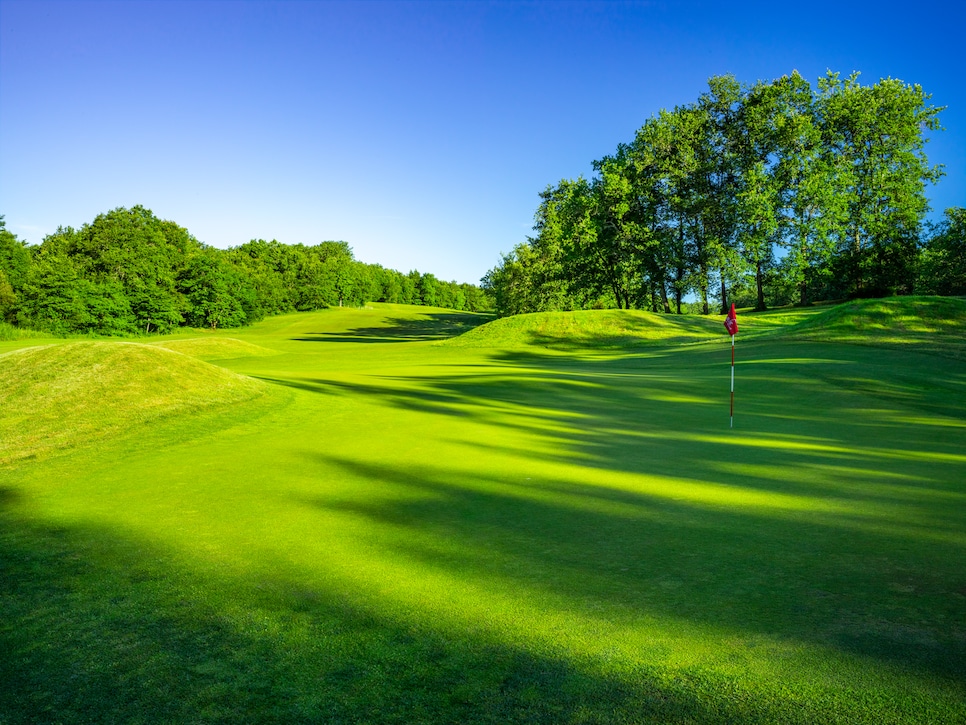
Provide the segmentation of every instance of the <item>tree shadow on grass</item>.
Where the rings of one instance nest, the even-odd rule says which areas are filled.
[[[396,471],[394,467],[317,455],[319,464],[340,466],[354,476],[385,483],[386,496],[333,500],[320,496],[305,503],[371,520],[375,530],[394,530],[403,534],[379,538],[378,547],[395,547],[407,557],[482,585],[492,578],[511,577],[533,596],[564,597],[592,617],[609,616],[618,621],[650,613],[742,634],[821,646],[966,686],[966,576],[960,566],[966,553],[965,542],[917,541],[928,531],[911,528],[895,530],[879,521],[870,526],[861,516],[786,511],[683,500],[674,495],[652,494],[529,477],[516,481],[450,475],[443,469]]]
[[[927,375],[912,362],[898,372],[890,359],[870,350],[840,345],[837,357],[810,358],[808,343],[749,348],[738,375],[734,429],[729,429],[728,354],[710,348],[670,351],[660,356],[568,357],[509,351],[494,354],[491,365],[467,367],[467,372],[413,376],[370,375],[353,380],[310,377],[262,379],[309,392],[367,398],[404,410],[490,421],[498,412],[499,426],[543,436],[559,454],[534,452],[533,457],[564,461],[577,454],[587,464],[609,470],[688,477],[697,467],[700,481],[721,475],[726,465],[749,457],[755,466],[788,466],[788,471],[828,468],[857,483],[866,475],[907,481],[910,487],[927,486],[938,471],[937,487],[956,493],[966,464],[966,372],[952,369]],[[764,488],[813,493],[814,479],[803,485],[796,476],[778,477],[772,472],[760,479]],[[759,480],[752,472],[726,475],[746,486]],[[665,450],[674,440],[680,450],[668,458]],[[930,434],[910,440],[909,432],[925,430]],[[549,433],[547,422],[559,423]]]
[[[455,337],[490,320],[490,316],[477,313],[453,313],[423,313],[418,317],[386,318],[385,325],[356,328],[343,332],[326,332],[306,333],[307,336],[292,338],[297,341],[314,342],[392,343],[396,342],[437,341]]]
[[[691,350],[658,358],[572,358],[506,351],[494,355],[494,370],[444,376],[373,378],[371,382],[304,380],[305,390],[366,397],[406,410],[492,421],[546,443],[525,452],[501,446],[501,436],[460,442],[483,456],[494,453],[644,477],[639,491],[570,481],[467,480],[432,468],[410,475],[387,466],[322,456],[321,466],[339,465],[355,476],[430,495],[345,502],[313,500],[312,505],[369,518],[381,525],[426,532],[433,540],[459,544],[460,556],[448,559],[435,548],[405,550],[406,555],[461,572],[470,561],[482,578],[496,566],[569,597],[581,595],[625,609],[650,608],[686,619],[811,643],[961,684],[966,682],[966,576],[963,572],[966,501],[966,375],[955,367],[928,375],[910,359],[896,377],[894,361],[878,352],[845,347],[785,344],[745,347],[736,430],[727,429],[727,398],[714,392],[727,383],[728,361],[717,350]],[[528,498],[536,490],[572,503],[557,505]],[[910,441],[910,420],[921,420],[919,434]],[[639,576],[626,573],[628,554]],[[625,513],[614,515],[599,512],[615,506]]]
[[[16,495],[7,491],[0,509],[0,569],[3,587],[0,608],[0,720],[7,725],[42,722],[393,723],[597,723],[620,722],[704,723],[807,722],[806,717],[780,715],[771,704],[731,698],[727,685],[701,693],[707,681],[664,677],[661,670],[642,667],[632,678],[607,678],[553,654],[527,651],[478,636],[398,622],[344,592],[305,587],[281,565],[255,581],[221,572],[187,570],[168,551],[102,528],[90,526],[51,527],[26,520],[16,514]]]

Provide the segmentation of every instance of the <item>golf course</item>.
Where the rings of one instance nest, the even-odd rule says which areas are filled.
[[[533,313],[502,318],[438,308],[382,303],[279,315],[236,330],[183,329],[172,335],[117,338],[23,336],[0,345],[0,723],[755,723],[966,723],[966,299],[909,297],[739,313],[735,345],[734,424],[728,427],[732,344],[719,316],[665,315],[626,310]]]

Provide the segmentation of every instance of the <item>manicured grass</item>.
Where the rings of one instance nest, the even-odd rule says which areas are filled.
[[[126,422],[127,434],[83,437],[73,446],[0,466],[0,722],[926,723],[966,721],[966,372],[961,359],[866,337],[861,345],[803,337],[802,327],[830,310],[740,315],[735,429],[728,430],[729,341],[719,320],[653,320],[643,313],[590,313],[498,321],[444,341],[482,319],[398,306],[284,316],[179,346],[221,367],[156,347],[134,346],[185,364],[185,371],[249,376],[260,395]],[[84,395],[87,407],[119,421],[133,403],[104,391]],[[119,360],[111,369],[117,380],[154,390],[161,377]],[[88,367],[67,343],[58,347],[64,372],[82,382]],[[0,375],[9,374],[9,362],[25,352],[0,357]],[[65,426],[75,404],[64,398]]]

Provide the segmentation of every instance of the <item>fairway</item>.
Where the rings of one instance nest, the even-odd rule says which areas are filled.
[[[0,452],[0,725],[34,722],[239,723],[966,723],[966,370],[961,299],[935,337],[927,317],[902,318],[917,337],[909,344],[856,325],[865,307],[745,314],[736,344],[735,429],[729,429],[730,342],[719,320],[601,311],[520,316],[490,323],[472,314],[389,304],[278,316],[244,329],[119,342],[32,339],[0,343],[0,433],[18,452]],[[835,334],[843,318],[853,334]]]

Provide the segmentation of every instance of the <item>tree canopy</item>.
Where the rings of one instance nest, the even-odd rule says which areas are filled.
[[[86,333],[107,335],[169,332],[181,326],[220,328],[240,326],[274,314],[339,306],[359,306],[371,301],[434,305],[474,311],[489,309],[489,299],[478,286],[439,281],[435,276],[414,271],[406,274],[356,260],[349,245],[343,241],[325,241],[315,245],[291,244],[256,239],[225,251],[203,244],[177,223],[157,218],[150,210],[137,205],[130,209],[118,208],[99,216],[79,229],[60,227],[36,246],[28,246],[9,231],[0,215],[0,317],[8,323],[59,334]]]
[[[930,264],[922,266],[923,222],[929,208],[924,189],[942,176],[942,166],[930,166],[924,151],[927,131],[939,130],[939,109],[921,87],[890,78],[863,87],[857,72],[844,79],[831,71],[813,87],[796,72],[773,81],[742,85],[732,76],[712,77],[705,92],[695,102],[648,118],[632,140],[593,164],[593,178],[565,179],[541,192],[533,235],[513,249],[483,280],[501,315],[532,311],[594,307],[639,308],[681,313],[683,297],[691,294],[704,314],[711,312],[713,297],[723,312],[733,300],[762,309],[768,304],[807,303],[815,299],[908,294],[917,289],[952,289],[922,275],[954,274],[943,260],[954,258],[938,240],[930,249]],[[952,210],[946,226],[936,230],[937,239],[955,239],[960,223]]]

